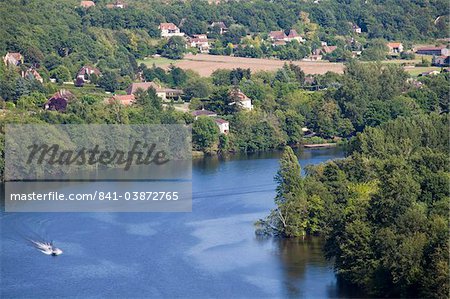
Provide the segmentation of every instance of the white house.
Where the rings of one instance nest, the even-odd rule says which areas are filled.
[[[358,34],[361,34],[362,33],[362,29],[356,24],[353,24],[352,22],[352,31]]]
[[[193,35],[193,37],[189,38],[188,42],[190,47],[196,48],[202,53],[209,53],[210,46],[206,34],[200,34],[198,35]]]
[[[395,55],[400,53],[404,51],[404,48],[402,43],[398,42],[390,42],[386,44],[389,49],[389,54],[391,55]]]
[[[173,36],[184,36],[184,35],[176,25],[172,23],[161,23],[158,28],[161,32],[161,37],[169,38]]]
[[[252,110],[253,108],[253,106],[250,98],[249,98],[239,89],[235,89],[230,92],[230,96],[233,101],[228,105],[236,105],[241,108],[245,110]]]
[[[229,130],[229,122],[219,118],[216,118],[215,121],[219,128],[220,133],[223,134],[228,134]]]

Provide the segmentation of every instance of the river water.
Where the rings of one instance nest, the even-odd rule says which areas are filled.
[[[106,297],[121,298],[177,297],[186,298],[264,298],[271,297],[330,298],[355,296],[339,284],[329,261],[325,260],[321,251],[321,240],[317,238],[302,240],[259,239],[255,236],[253,224],[257,219],[264,217],[274,205],[275,184],[273,178],[278,168],[279,153],[236,156],[228,159],[207,158],[193,162],[193,208],[191,213],[1,213],[1,265],[0,298],[52,298],[61,297],[102,298]],[[343,152],[338,149],[323,149],[319,150],[305,150],[300,153],[300,165],[305,166],[343,157]],[[23,235],[31,236],[35,235],[52,240],[65,251],[63,255],[56,257],[46,256],[27,244]]]

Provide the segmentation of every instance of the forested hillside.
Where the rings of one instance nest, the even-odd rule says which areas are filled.
[[[288,237],[301,236],[306,233],[323,235],[326,239],[325,252],[329,258],[334,258],[336,272],[347,281],[364,289],[373,296],[390,297],[446,298],[449,291],[449,246],[449,224],[448,219],[450,172],[448,160],[449,130],[449,116],[432,114],[428,116],[416,116],[388,122],[376,128],[368,128],[354,139],[349,155],[346,159],[333,161],[316,167],[308,167],[306,178],[301,178],[297,159],[289,147],[280,161],[280,170],[276,178],[278,185],[276,201],[277,207],[267,218],[259,222],[259,233],[272,233]]]
[[[326,0],[315,3],[311,1],[229,1],[216,5],[209,5],[207,1],[200,0],[188,1],[170,1],[169,5],[164,1],[147,1],[129,0],[127,9],[106,9],[107,0],[98,0],[96,6],[88,9],[79,7],[79,2],[71,0],[58,1],[14,0],[1,2],[0,14],[5,17],[0,24],[0,52],[17,51],[25,54],[27,62],[46,62],[50,64],[49,60],[63,60],[66,67],[77,66],[86,60],[95,63],[100,61],[112,69],[125,65],[130,68],[130,57],[141,57],[152,53],[154,44],[149,37],[159,37],[158,24],[165,21],[180,24],[180,28],[189,35],[205,33],[212,21],[223,21],[229,26],[242,24],[247,32],[267,32],[274,30],[295,28],[301,33],[308,33],[313,38],[321,39],[338,34],[348,34],[351,30],[350,22],[359,25],[369,38],[384,38],[388,40],[402,40],[406,41],[425,40],[440,37],[447,37],[448,3],[444,0],[420,1],[372,1],[356,0],[352,1]],[[305,16],[301,17],[301,12],[309,14],[310,23],[306,22]],[[434,22],[439,15],[444,17]]]

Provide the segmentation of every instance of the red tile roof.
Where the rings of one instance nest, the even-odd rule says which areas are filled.
[[[389,42],[391,43],[387,43],[387,46],[390,48],[398,48],[403,45],[401,44],[403,43],[397,42]]]
[[[288,37],[291,38],[296,38],[301,36],[295,31],[297,30],[291,29],[289,32]]]
[[[159,27],[160,30],[177,30],[178,28],[175,24],[171,23],[161,23]]]
[[[282,40],[286,38],[287,37],[283,30],[279,31],[272,31],[269,33],[269,37],[275,40]]]

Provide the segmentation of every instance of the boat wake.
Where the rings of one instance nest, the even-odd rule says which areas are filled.
[[[33,246],[41,252],[47,255],[57,256],[62,254],[63,252],[62,250],[54,246],[53,242],[44,242],[36,241],[29,239]]]

